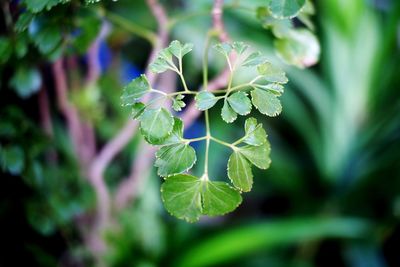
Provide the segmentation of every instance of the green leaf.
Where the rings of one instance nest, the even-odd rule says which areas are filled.
[[[232,48],[231,44],[227,43],[221,43],[214,45],[213,48],[222,54],[226,57],[228,57],[232,50]]]
[[[205,110],[209,109],[215,105],[218,100],[213,94],[207,91],[201,91],[201,92],[197,94],[195,98],[196,104],[197,109],[201,110]]]
[[[318,40],[313,33],[308,30],[303,29],[301,30],[291,30],[289,35],[283,38],[274,41],[274,45],[279,56],[288,64],[294,65],[300,68],[308,67],[313,65],[317,63],[319,59],[320,51],[320,46]]]
[[[172,54],[167,47],[159,52],[157,57],[155,61],[149,65],[150,69],[150,70],[155,73],[162,73],[169,69],[170,70],[176,71],[177,70],[173,62],[172,58]]]
[[[232,182],[234,186],[244,192],[248,192],[251,190],[253,182],[253,176],[251,170],[251,166],[247,159],[241,154],[237,150],[231,154],[231,155],[228,161],[228,177]]]
[[[268,4],[268,7],[273,17],[280,19],[288,18],[292,18],[296,16],[304,5],[306,1],[307,0],[270,0]]]
[[[11,146],[9,147],[4,147],[0,149],[0,162],[3,169],[14,175],[20,175],[25,165],[24,160],[24,151],[18,146]]]
[[[35,32],[30,32],[31,36],[31,37],[41,53],[44,54],[48,54],[55,50],[61,44],[62,38],[62,34],[60,28],[53,26],[55,25],[48,24],[44,24],[46,25],[42,28]]]
[[[34,14],[30,13],[32,12],[25,11],[25,12],[21,14],[16,22],[14,27],[17,32],[21,32],[26,30],[34,17]]]
[[[279,95],[281,95],[284,91],[284,86],[278,83],[270,83],[265,85],[261,85],[255,84],[254,86],[258,88],[271,91],[276,94]]]
[[[242,66],[249,67],[258,65],[264,62],[265,62],[266,58],[263,56],[262,56],[260,52],[253,52],[242,62]]]
[[[223,215],[232,211],[236,209],[242,202],[242,198],[239,192],[224,182],[220,182],[204,181],[204,190],[202,194],[203,211],[202,213],[209,216],[214,216]]]
[[[166,179],[166,181],[162,184],[161,189],[161,196],[164,203],[165,207],[170,214],[180,219],[183,219],[189,222],[194,222],[198,220],[201,215],[202,209],[201,193],[202,189],[202,180],[194,176],[185,174],[177,174],[179,175],[172,176]]]
[[[185,174],[179,174],[167,178],[161,187],[161,196],[164,203],[165,207],[169,213],[181,219],[184,219],[189,222],[194,222],[198,220],[202,214],[210,216],[222,215],[232,211],[239,206],[242,200],[239,192],[224,182],[216,182],[200,179],[194,176]]]
[[[35,68],[28,67],[21,65],[17,70],[12,77],[10,81],[10,85],[15,89],[18,95],[22,98],[28,98],[33,94],[39,91],[42,83],[42,78],[39,71]]]
[[[145,110],[146,109],[146,105],[140,102],[138,102],[132,105],[131,117],[134,119],[137,119]]]
[[[162,141],[161,145],[167,145],[181,143],[183,142],[183,130],[184,128],[182,120],[176,117],[174,117],[174,124],[173,129],[171,133],[166,139]]]
[[[288,80],[284,71],[278,67],[273,65],[272,64],[268,62],[264,62],[264,63],[258,65],[257,68],[258,73],[263,76],[263,78],[269,82],[275,83],[279,83],[284,84],[288,82]]]
[[[270,154],[270,145],[268,141],[266,142],[260,146],[254,146],[248,145],[241,147],[238,148],[238,151],[243,155],[253,164],[257,167],[261,169],[267,169],[270,165],[271,161],[269,156]]]
[[[186,106],[185,102],[181,100],[184,98],[184,95],[179,94],[176,98],[173,99],[172,109],[173,108],[176,112],[177,110],[177,112],[182,110],[182,108]]]
[[[173,55],[179,59],[180,59],[185,55],[191,51],[192,51],[193,47],[193,44],[189,43],[182,45],[179,41],[175,40],[171,42],[168,48],[169,50]]]
[[[266,142],[267,135],[261,124],[257,124],[257,120],[254,118],[248,118],[245,122],[245,137],[243,141],[244,142],[250,145],[257,146],[261,145]]]
[[[148,142],[151,144],[156,144],[161,142],[167,138],[172,131],[173,127],[174,121],[173,117],[169,111],[164,108],[152,109],[147,108],[139,118],[140,122],[140,129],[146,140]]]
[[[63,1],[57,0],[25,0],[24,2],[29,10],[32,12],[37,13],[45,9],[49,10],[54,6],[62,2]]]
[[[221,111],[221,115],[223,120],[228,123],[231,123],[236,120],[237,116],[237,113],[230,107],[229,103],[225,100],[224,99],[224,103],[223,107]]]
[[[250,113],[252,107],[250,99],[248,98],[246,93],[244,92],[237,92],[228,97],[228,101],[232,109],[237,113],[241,115],[246,115]]]
[[[256,90],[251,91],[252,102],[257,109],[263,114],[270,116],[276,116],[280,114],[282,110],[282,107],[280,101],[275,94],[274,94],[270,92],[258,89],[254,89]]]
[[[8,60],[12,54],[13,50],[12,48],[12,44],[10,39],[4,37],[0,37],[0,63],[4,63],[8,61]]]
[[[151,90],[151,87],[148,81],[146,76],[143,74],[137,78],[133,79],[130,83],[123,88],[123,92],[121,97],[121,101],[123,106],[133,105],[138,102],[138,100]]]
[[[155,166],[158,167],[158,175],[164,177],[180,173],[185,172],[191,168],[192,168],[196,161],[196,154],[194,149],[190,145],[184,144],[172,144],[174,145],[163,146],[157,151],[156,156]]]
[[[241,55],[246,51],[249,46],[242,42],[233,42],[232,45],[233,50],[235,50],[239,56],[240,55]]]

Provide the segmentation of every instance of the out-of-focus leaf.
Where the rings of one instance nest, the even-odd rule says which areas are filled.
[[[36,17],[30,25],[29,33],[33,41],[38,48],[41,53],[46,55],[52,52],[61,44],[62,38],[62,33],[60,28],[56,25],[49,24],[48,22],[37,22]]]
[[[269,9],[272,15],[276,18],[281,19],[288,18],[292,18],[296,16],[300,11],[301,9],[305,4],[306,0],[270,0],[268,4]]]
[[[244,92],[236,92],[228,97],[228,102],[233,110],[237,113],[244,116],[250,113],[252,107],[250,99],[248,98],[246,93]]]
[[[328,238],[336,238],[351,239],[364,237],[369,231],[371,226],[368,221],[352,218],[291,218],[293,219],[273,220],[251,225],[243,225],[234,229],[226,230],[209,238],[204,239],[189,247],[186,252],[182,253],[174,266],[181,267],[195,267],[216,266],[250,255],[256,251],[264,250],[265,251],[281,247],[281,246]]]
[[[10,146],[8,147],[0,147],[0,162],[3,169],[14,175],[19,175],[22,171],[25,165],[25,160],[24,151],[18,146]]]
[[[19,16],[17,22],[16,20],[15,27],[16,31],[21,32],[26,30],[29,26],[29,25],[34,17],[34,16],[35,15],[30,12],[26,11]]]
[[[186,144],[171,144],[173,145],[163,146],[157,151],[156,156],[155,166],[158,167],[157,175],[164,177],[184,172],[192,168],[196,161],[196,154],[194,149],[190,145]]]
[[[142,102],[138,102],[132,105],[131,117],[134,119],[136,119],[145,111],[146,107],[145,104],[142,103]]]
[[[21,64],[12,77],[10,81],[10,85],[15,89],[18,95],[22,98],[27,98],[38,91],[39,91],[40,87],[42,83],[42,79],[39,71],[35,68],[28,67]]]
[[[215,45],[212,47],[226,57],[228,57],[232,50],[232,46],[228,43],[220,43]]]
[[[302,68],[311,66],[317,63],[319,59],[320,52],[320,48],[319,43],[315,35],[308,30],[304,29],[299,30],[291,30],[288,36],[274,41],[275,48],[279,56],[287,63]]]
[[[7,61],[12,54],[12,47],[11,40],[7,38],[3,37],[0,37],[0,63],[2,63],[7,62]]]
[[[34,13],[37,13],[45,9],[49,10],[50,9],[54,6],[60,3],[68,1],[69,0],[24,0],[24,2],[29,10]]]
[[[263,76],[264,79],[269,82],[276,83],[284,84],[288,82],[288,80],[284,71],[278,67],[274,65],[269,62],[265,62],[263,63],[258,65],[257,68],[258,73]]]
[[[192,51],[193,47],[193,44],[189,43],[185,44],[182,45],[179,41],[175,40],[171,42],[168,48],[171,53],[176,57],[179,59],[182,59],[182,57],[191,51]]]
[[[77,50],[82,54],[86,52],[91,44],[100,33],[101,27],[102,22],[100,18],[96,16],[91,12],[82,12],[78,17],[76,26],[78,27],[77,31],[78,31],[77,35],[74,39],[73,43]]]
[[[254,89],[256,90],[251,91],[252,102],[257,109],[263,114],[270,116],[276,116],[280,114],[282,110],[282,107],[280,101],[276,95],[270,92],[259,89]]]

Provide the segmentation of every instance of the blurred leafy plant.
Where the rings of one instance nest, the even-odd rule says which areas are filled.
[[[156,154],[155,165],[158,169],[158,175],[165,178],[165,182],[161,186],[162,197],[165,207],[172,215],[190,222],[197,221],[201,215],[215,216],[220,215],[233,211],[242,201],[241,192],[250,192],[253,182],[252,165],[262,169],[267,169],[270,164],[270,145],[265,131],[255,118],[248,118],[245,123],[245,135],[231,144],[215,137],[211,134],[208,110],[214,106],[219,100],[223,101],[221,116],[224,121],[228,123],[235,121],[238,115],[246,116],[251,113],[252,105],[263,114],[269,116],[278,116],[282,109],[279,98],[283,92],[283,84],[288,82],[285,73],[279,68],[269,62],[258,52],[248,53],[248,46],[241,42],[225,43],[219,43],[213,47],[225,58],[230,71],[229,83],[226,89],[211,92],[207,90],[207,64],[209,41],[206,46],[203,61],[204,87],[201,92],[188,90],[183,73],[182,58],[192,50],[192,44],[182,44],[178,41],[172,41],[168,47],[159,52],[158,57],[150,66],[151,70],[156,73],[160,73],[170,70],[176,72],[181,79],[184,90],[168,94],[153,88],[149,83],[145,75],[136,78],[124,88],[121,98],[123,106],[132,106],[132,117],[139,120],[141,132],[147,142],[161,147]],[[206,127],[206,136],[189,139],[183,137],[184,127],[183,122],[178,118],[173,116],[169,110],[163,106],[166,100],[172,100],[172,108],[179,112],[185,105],[183,95],[194,95],[197,108],[205,113]],[[209,179],[208,166],[208,157],[210,140],[230,148],[233,152],[229,159],[227,169],[228,176],[234,187],[225,182],[213,181]],[[206,140],[205,160],[204,171],[202,177],[196,177],[187,173],[196,162],[196,153],[189,143]],[[251,81],[233,86],[234,73],[241,68],[254,72],[255,76]],[[148,95],[150,100],[146,102],[142,100]],[[232,54],[236,54],[236,59],[232,60]]]

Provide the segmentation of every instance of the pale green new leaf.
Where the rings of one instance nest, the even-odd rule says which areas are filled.
[[[157,152],[156,157],[155,166],[158,167],[158,175],[164,177],[184,172],[191,168],[196,161],[196,154],[194,149],[190,145],[184,144],[179,144],[175,144],[161,147]]]
[[[193,44],[189,43],[184,44],[182,45],[179,41],[175,40],[171,42],[168,48],[168,49],[173,55],[179,59],[180,58],[181,58],[188,53],[193,50]]]
[[[195,98],[196,104],[197,109],[201,110],[205,110],[209,109],[215,105],[218,100],[213,94],[207,91],[201,91],[201,92],[197,94]]]
[[[152,109],[147,108],[139,118],[140,122],[140,127],[141,131],[147,142],[151,144],[156,144],[161,142],[165,140],[169,136],[172,131],[174,123],[173,117],[169,111],[164,108]]]
[[[236,120],[237,116],[237,114],[230,106],[228,102],[225,99],[223,107],[221,111],[221,115],[223,120],[228,123],[231,123]]]
[[[266,142],[266,140],[267,136],[265,131],[262,126],[262,123],[258,124],[256,119],[254,118],[248,118],[245,122],[245,137],[243,141],[244,142],[250,145],[257,146],[259,146]]]
[[[228,167],[227,169],[229,178],[232,182],[234,186],[244,192],[247,192],[251,190],[253,182],[253,176],[251,170],[251,166],[247,159],[241,154],[237,150],[231,154],[231,155],[228,161]]]
[[[233,42],[231,46],[233,49],[234,50],[235,50],[238,55],[242,55],[247,49],[249,46],[242,42]]]
[[[155,73],[162,73],[169,69],[172,70],[176,70],[176,68],[173,62],[172,58],[172,54],[167,47],[159,52],[157,57],[154,62],[150,64],[150,70]]]
[[[206,215],[211,216],[223,215],[230,212],[234,210],[239,206],[242,201],[242,198],[239,192],[224,182],[219,182],[205,181],[202,195],[203,211],[202,213]]]
[[[170,214],[180,219],[183,219],[189,222],[194,222],[198,220],[201,215],[202,209],[201,193],[202,189],[202,181],[198,178],[194,176],[185,174],[180,174],[169,177],[162,185],[161,188],[161,196],[164,203],[165,207]]]
[[[138,102],[132,105],[131,117],[134,119],[137,119],[145,110],[146,109],[146,105],[140,102]]]
[[[172,108],[176,111],[181,111],[183,107],[187,106],[185,105],[187,104],[183,101],[182,100],[184,97],[185,96],[180,94],[176,96],[177,97],[173,99],[173,101]]]
[[[270,157],[270,145],[268,141],[265,142],[265,143],[260,146],[254,146],[248,145],[241,147],[239,147],[239,152],[249,160],[252,164],[261,169],[267,169],[270,165],[271,162]]]
[[[249,67],[258,65],[264,62],[265,62],[266,58],[263,56],[262,56],[260,52],[253,52],[242,62],[242,66]]]
[[[138,102],[138,100],[151,90],[151,87],[148,81],[146,76],[143,74],[138,77],[134,79],[127,85],[123,88],[123,92],[121,97],[121,101],[123,106],[133,105]]]
[[[269,82],[276,83],[284,84],[288,82],[288,80],[284,71],[278,67],[273,65],[269,62],[265,62],[263,63],[258,65],[257,68],[258,73],[263,76],[264,79]]]
[[[281,19],[288,18],[292,18],[296,16],[300,11],[304,5],[306,1],[307,0],[269,0],[268,6],[271,13],[275,18]]]
[[[244,92],[237,92],[228,97],[228,102],[233,110],[237,113],[241,115],[246,115],[250,113],[252,107],[250,99],[248,98],[246,93]]]
[[[252,102],[257,109],[263,114],[270,116],[276,116],[280,114],[282,110],[282,107],[280,101],[276,95],[270,92],[259,89],[253,89],[255,90],[251,91]]]
[[[232,48],[231,44],[227,43],[221,43],[214,45],[214,49],[215,49],[226,57],[228,57],[232,50]]]

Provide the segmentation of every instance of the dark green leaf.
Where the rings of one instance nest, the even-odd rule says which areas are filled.
[[[156,154],[156,158],[155,166],[158,167],[158,175],[164,177],[180,173],[185,172],[191,168],[195,164],[196,160],[196,154],[194,149],[190,145],[184,144],[172,144],[174,145],[162,146]]]
[[[146,108],[145,104],[141,103],[142,102],[138,102],[134,104],[133,103],[132,108],[131,117],[134,119],[136,119],[143,113]]]
[[[147,108],[139,118],[140,122],[140,129],[146,140],[148,142],[151,144],[156,144],[161,142],[168,138],[173,129],[174,121],[173,117],[169,111],[164,108],[152,109]]]
[[[236,188],[240,189],[242,191],[247,192],[251,190],[253,182],[253,176],[251,170],[251,166],[247,159],[241,154],[237,150],[231,154],[231,155],[228,161],[228,176]]]
[[[123,88],[123,92],[121,98],[122,105],[125,106],[132,105],[138,102],[138,100],[151,90],[151,87],[148,81],[146,76],[143,74],[137,78],[133,79],[128,85]]]
[[[242,201],[242,198],[239,192],[227,184],[228,183],[220,182],[204,181],[204,189],[202,195],[203,210],[203,214],[211,216],[223,215],[230,212],[234,210],[239,206]]]
[[[248,98],[246,93],[244,92],[237,92],[228,97],[228,102],[233,110],[237,113],[241,115],[246,115],[250,113],[252,107],[250,99]]]
[[[182,120],[178,118],[174,117],[174,124],[172,132],[167,138],[160,143],[160,145],[167,145],[181,143],[183,142],[183,134],[184,128]]]
[[[183,219],[189,222],[194,222],[198,220],[201,215],[202,209],[201,197],[202,185],[202,180],[194,176],[185,174],[177,174],[179,175],[172,176],[166,179],[166,181],[162,184],[161,189],[161,196],[164,203],[165,207],[170,214],[180,219]]]
[[[255,90],[251,91],[252,102],[257,109],[263,114],[270,116],[276,116],[280,114],[282,110],[282,107],[280,101],[275,94],[274,94],[270,92],[259,89],[253,89]]]
[[[54,6],[62,2],[64,2],[60,0],[24,0],[24,2],[29,10],[32,12],[37,13],[41,11],[46,8],[48,10],[52,8]]]
[[[31,12],[25,11],[25,12],[21,14],[18,18],[18,19],[15,24],[15,28],[17,32],[21,32],[26,30],[34,17],[34,16]]]
[[[14,175],[19,175],[22,171],[25,165],[24,160],[24,151],[18,146],[11,146],[9,147],[4,147],[0,149],[0,162],[2,166],[3,169]]]
[[[9,59],[12,54],[13,50],[12,49],[12,44],[10,39],[4,37],[0,37],[0,63],[5,63]]]

